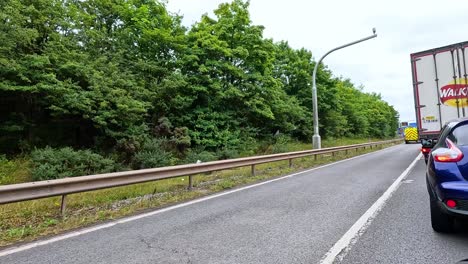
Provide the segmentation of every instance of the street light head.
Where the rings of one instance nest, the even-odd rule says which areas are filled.
[[[376,34],[376,28],[372,28],[373,34]]]

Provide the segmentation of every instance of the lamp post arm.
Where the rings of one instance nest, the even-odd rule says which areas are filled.
[[[314,118],[313,123],[314,127],[313,144],[313,148],[316,149],[320,149],[321,147],[320,137],[319,133],[318,116],[318,109],[316,79],[316,74],[319,66],[322,61],[326,56],[335,51],[355,44],[371,39],[377,37],[377,35],[374,29],[374,34],[370,36],[366,37],[350,43],[337,47],[325,53],[315,65],[313,72],[313,85],[312,87],[313,105]]]

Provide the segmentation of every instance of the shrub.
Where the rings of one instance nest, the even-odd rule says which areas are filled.
[[[203,150],[189,150],[183,162],[184,163],[188,164],[191,163],[195,163],[199,160],[203,162],[205,162],[217,160],[217,155],[216,157],[215,153]]]
[[[274,153],[284,153],[289,151],[288,147],[288,143],[292,142],[291,141],[291,139],[289,136],[280,134],[282,135],[275,136],[275,142],[272,146],[271,152]]]
[[[72,148],[68,147],[57,149],[47,147],[43,149],[36,149],[31,153],[32,167],[32,174],[33,180],[45,180],[88,175],[94,174],[105,173],[115,171],[118,167],[113,160],[104,157],[89,150],[73,150]]]
[[[118,140],[115,146],[115,153],[117,157],[116,161],[117,160],[118,160],[123,163],[127,164],[131,163],[132,159],[141,147],[140,141],[137,140],[133,138],[126,138]]]
[[[239,156],[245,157],[257,155],[257,154],[262,153],[262,145],[264,142],[258,140],[252,137],[244,137],[241,142],[237,148],[239,152]]]
[[[222,160],[227,159],[231,159],[239,157],[239,153],[236,149],[230,148],[224,148],[217,151],[217,153],[218,159]]]
[[[184,152],[191,144],[191,139],[189,135],[189,129],[186,127],[178,127],[174,129],[173,135],[171,140],[176,147],[179,152]]]
[[[173,154],[165,149],[165,139],[148,138],[144,141],[141,150],[136,153],[133,159],[132,165],[133,169],[137,169],[152,168],[160,167],[172,165],[174,158]]]

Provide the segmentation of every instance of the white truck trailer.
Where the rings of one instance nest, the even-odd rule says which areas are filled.
[[[426,157],[438,137],[441,130],[447,121],[468,116],[468,62],[468,42],[463,42],[442,47],[432,49],[411,54],[411,62],[413,82],[414,96],[418,133],[423,147],[422,150]]]

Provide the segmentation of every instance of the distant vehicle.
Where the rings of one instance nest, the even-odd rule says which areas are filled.
[[[468,118],[463,118],[447,123],[443,129],[438,141],[429,155],[426,175],[427,187],[429,193],[430,199],[431,221],[433,229],[438,232],[448,232],[452,231],[454,219],[458,217],[468,217]]]
[[[417,142],[419,138],[418,137],[418,132],[417,128],[413,127],[406,127],[404,131],[404,135],[405,143],[407,144],[411,142]]]
[[[468,71],[467,67],[468,49],[468,42],[464,42],[442,47],[428,50],[411,54],[411,60],[413,83],[414,98],[419,138],[422,144],[422,149],[426,162],[429,153],[436,142],[443,125],[450,120],[468,116]]]
[[[400,136],[404,138],[406,134],[405,133],[405,129],[409,127],[413,128],[417,128],[417,123],[413,121],[404,121],[399,123],[399,127],[397,132]]]

